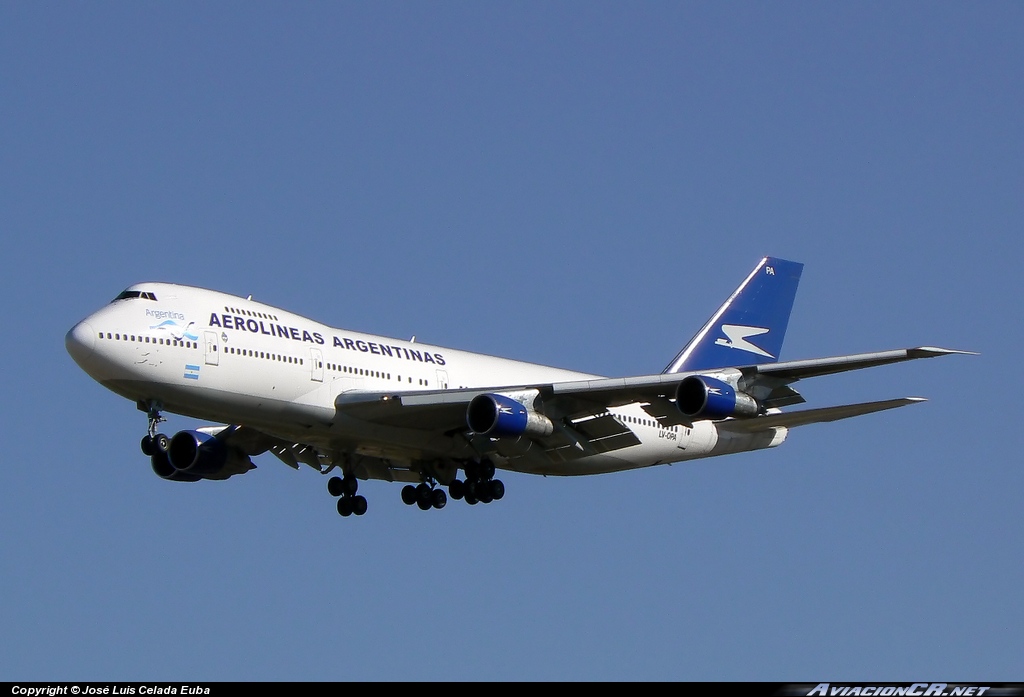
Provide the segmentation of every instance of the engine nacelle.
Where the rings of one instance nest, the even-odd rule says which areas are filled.
[[[467,410],[467,426],[475,433],[495,437],[516,437],[520,436],[543,437],[551,434],[554,429],[552,422],[546,417],[516,400],[502,394],[483,394],[475,397],[470,403]]]
[[[178,474],[210,479],[223,479],[235,474],[242,474],[255,467],[248,456],[236,449],[232,448],[213,436],[196,431],[180,431],[171,440],[166,454],[168,462]]]
[[[753,397],[737,390],[723,381],[705,376],[689,376],[680,382],[676,392],[676,405],[680,412],[691,418],[706,418],[745,417],[756,416],[760,411],[760,405]]]
[[[201,480],[200,476],[177,471],[171,464],[165,451],[157,450],[151,456],[151,465],[154,472],[163,479],[170,481],[195,482]]]

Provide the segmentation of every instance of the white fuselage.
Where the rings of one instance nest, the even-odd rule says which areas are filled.
[[[599,376],[334,328],[278,308],[212,290],[162,283],[142,283],[127,290],[139,296],[114,301],[76,325],[67,335],[68,351],[89,375],[116,393],[137,402],[158,404],[161,409],[214,422],[245,425],[285,441],[312,445],[325,457],[365,456],[406,464],[420,460],[473,457],[465,440],[425,430],[392,427],[351,418],[334,407],[337,396],[346,392],[401,393],[467,388],[485,391],[513,386],[584,380]],[[754,436],[720,432],[713,421],[698,421],[691,426],[662,426],[637,404],[608,409],[641,443],[608,453],[555,463],[535,450],[494,457],[500,468],[544,474],[571,475],[614,471],[778,445],[785,439],[786,429]]]

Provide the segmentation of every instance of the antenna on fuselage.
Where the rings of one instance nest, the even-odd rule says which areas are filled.
[[[410,340],[410,343],[415,343],[416,339],[416,337],[417,336],[413,335]]]
[[[251,295],[253,294],[249,294],[246,299],[249,301],[251,301],[253,296]]]

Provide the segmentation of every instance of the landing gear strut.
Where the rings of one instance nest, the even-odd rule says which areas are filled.
[[[367,507],[367,500],[361,495],[357,495],[358,485],[358,480],[353,474],[349,473],[343,478],[335,476],[330,478],[328,482],[328,490],[331,495],[338,498],[337,507],[338,513],[345,518],[353,514],[359,516],[365,514]]]
[[[166,452],[169,445],[169,439],[165,434],[157,433],[158,424],[167,420],[161,416],[159,403],[152,401],[146,402],[140,401],[137,405],[140,410],[147,412],[148,420],[148,426],[147,435],[142,438],[140,445],[143,453],[148,456],[151,456],[158,452]]]

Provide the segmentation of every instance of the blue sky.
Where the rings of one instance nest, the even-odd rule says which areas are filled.
[[[1015,3],[195,3],[0,4],[0,279],[8,329],[2,336],[5,466],[0,469],[0,625],[0,680],[165,680],[1020,680],[1024,672],[1021,380],[1019,368],[1024,155],[1024,8]],[[508,493],[500,503],[425,513],[401,504],[398,485],[367,482],[368,515],[341,520],[315,471],[293,471],[266,455],[247,476],[183,486],[159,480],[137,448],[145,415],[83,374],[63,349],[66,329],[137,280],[170,280],[248,295],[334,325],[615,376],[658,372],[765,253],[806,263],[782,358],[801,358],[929,344],[982,352],[802,382],[810,406],[912,395],[929,397],[925,405],[797,430],[778,449],[590,478],[503,477]],[[172,416],[167,432],[197,424]]]

